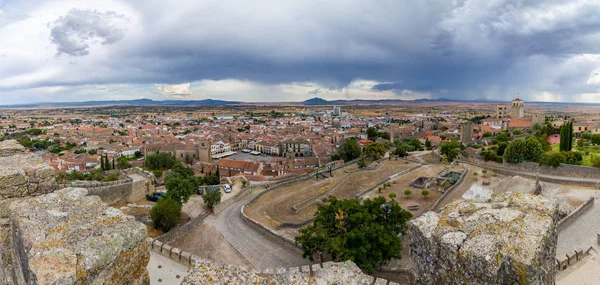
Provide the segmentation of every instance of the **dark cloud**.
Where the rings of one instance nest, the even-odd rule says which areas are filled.
[[[102,12],[86,10],[73,9],[66,15],[59,18],[51,24],[50,38],[57,48],[57,55],[64,54],[75,56],[83,56],[89,54],[89,45],[93,42],[99,42],[103,45],[111,44],[121,40],[126,32],[115,24],[116,20],[122,20],[126,17],[115,12]]]
[[[465,0],[426,0],[420,1],[398,0],[368,1],[356,0],[254,1],[191,1],[178,5],[163,1],[123,0],[128,9],[112,8],[104,11],[74,9],[53,21],[48,30],[58,53],[72,56],[73,64],[68,67],[72,71],[53,76],[40,75],[41,79],[25,86],[81,85],[86,84],[178,84],[208,79],[214,80],[233,79],[256,82],[267,85],[285,83],[307,83],[309,96],[329,90],[341,90],[351,82],[358,79],[382,82],[371,89],[378,91],[393,91],[399,95],[405,90],[430,94],[434,97],[508,99],[519,91],[525,99],[540,92],[547,92],[575,96],[580,93],[598,93],[600,79],[587,80],[600,66],[600,2],[581,0],[536,0],[532,1],[510,0],[485,1]],[[0,70],[0,75],[11,74],[26,68],[17,65]],[[95,48],[101,49],[102,53],[94,53]]]

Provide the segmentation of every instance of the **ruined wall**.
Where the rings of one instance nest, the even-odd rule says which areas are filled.
[[[409,231],[411,259],[415,284],[554,284],[556,269],[555,264],[558,215],[558,205],[556,201],[534,195],[521,193],[509,194],[504,193],[474,201],[461,199],[449,204],[438,213],[429,212],[410,222]]]
[[[99,196],[106,204],[130,203],[145,199],[146,195],[154,192],[155,190],[154,182],[155,178],[153,174],[138,168],[133,168],[125,170],[130,176],[119,180],[107,182],[93,181],[74,181],[62,184],[58,184],[56,188],[61,189],[74,187],[79,188],[85,188],[89,190],[89,194]],[[138,175],[135,179],[131,177],[136,175]]]
[[[149,284],[149,277],[146,267],[149,260],[149,248],[146,239],[146,227],[118,210],[107,206],[96,196],[88,196],[87,190],[82,188],[67,188],[53,193],[14,202],[10,205],[12,234],[12,245],[17,257],[16,263],[21,265],[22,275],[27,284]]]
[[[24,153],[24,148],[14,140],[0,142],[0,200],[23,197],[34,196],[52,192],[56,187],[54,180],[55,170],[47,164],[37,155],[30,153]]]

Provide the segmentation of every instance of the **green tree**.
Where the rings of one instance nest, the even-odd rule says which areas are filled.
[[[484,168],[481,172],[483,175],[485,177],[487,173],[487,170],[485,169]]]
[[[426,137],[425,145],[426,149],[431,150],[432,146],[432,145],[431,141],[427,138]]]
[[[558,153],[554,152],[552,153],[545,153],[541,158],[539,162],[540,166],[541,165],[551,166],[555,168],[559,167],[561,163],[566,163],[566,157],[564,153],[562,152]]]
[[[218,205],[221,201],[221,192],[220,190],[210,189],[205,192],[202,196],[204,202],[209,208],[214,209],[214,206]]]
[[[171,229],[176,226],[180,218],[181,214],[181,205],[176,201],[169,197],[165,197],[158,200],[157,204],[150,210],[150,214],[152,221],[154,227],[164,232],[167,232]]]
[[[496,139],[498,143],[503,142],[508,142],[509,140],[509,134],[506,132],[502,132],[496,136]]]
[[[535,137],[529,136],[524,139],[519,139],[511,141],[507,147],[504,154],[504,159],[506,162],[515,163],[526,161],[538,162],[544,152],[543,147]]]
[[[427,189],[423,189],[421,192],[422,196],[425,198],[429,195],[429,191]]]
[[[412,193],[413,192],[409,189],[407,189],[404,191],[404,195],[407,197],[411,195]]]
[[[180,175],[175,173],[171,173],[165,180],[165,186],[167,190],[167,197],[171,198],[175,201],[182,205],[189,200],[189,199],[194,192],[195,188],[193,182],[180,176]]]
[[[339,153],[340,157],[346,161],[350,161],[359,158],[362,154],[362,150],[360,146],[355,138],[350,138],[346,143],[341,146]]]
[[[385,155],[386,151],[387,151],[384,145],[380,143],[376,142],[375,142],[368,144],[365,148],[365,156],[369,157],[373,157],[373,159],[379,159]]]
[[[593,134],[590,140],[592,144],[597,145],[599,145],[600,143],[600,134]]]
[[[175,165],[176,161],[176,159],[169,153],[164,152],[162,153],[156,153],[148,156],[145,161],[145,166],[149,168],[151,170],[166,170],[171,168]]]
[[[394,154],[399,156],[402,157],[406,157],[408,154],[409,150],[412,146],[409,145],[405,143],[401,143],[403,144],[398,145],[394,151]]]
[[[441,156],[446,156],[449,162],[451,162],[458,157],[459,151],[459,147],[457,142],[455,141],[451,141],[445,143],[441,145],[440,152]]]
[[[393,258],[400,259],[402,250],[402,239],[398,236],[406,234],[407,228],[407,222],[413,215],[404,210],[394,201],[389,202],[384,198],[366,199],[362,203],[355,199],[341,200],[331,197],[328,204],[319,207],[313,224],[299,230],[300,234],[295,240],[303,249],[303,257],[308,258],[313,262],[317,256],[323,261],[323,256],[329,256],[336,262],[351,260],[367,272],[371,272]]]
[[[367,130],[367,136],[369,140],[373,140],[373,141],[377,139],[379,134],[376,128],[374,127],[369,127]]]
[[[132,167],[132,166],[129,162],[127,158],[128,157],[122,156],[120,157],[119,157],[117,165],[118,169],[127,169]]]
[[[392,191],[389,195],[389,197],[392,201],[393,200],[397,197],[397,194],[393,192]]]

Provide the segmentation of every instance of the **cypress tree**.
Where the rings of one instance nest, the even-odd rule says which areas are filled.
[[[572,119],[570,123],[569,134],[569,141],[568,150],[570,151],[572,150],[573,140],[573,121]]]
[[[115,169],[115,160],[113,156],[112,161],[112,169]]]
[[[102,154],[101,157],[100,162],[101,166],[100,166],[102,171],[106,170],[105,169],[104,161],[104,157]]]

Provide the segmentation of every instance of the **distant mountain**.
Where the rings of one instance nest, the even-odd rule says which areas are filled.
[[[0,107],[19,108],[28,108],[51,107],[86,107],[109,106],[207,106],[230,105],[239,104],[242,102],[215,100],[211,99],[199,100],[172,100],[156,101],[144,98],[145,99],[127,100],[95,101],[77,102],[53,102],[12,105],[0,105]]]
[[[307,104],[321,105],[325,105],[331,102],[324,99],[318,97],[314,97],[314,98],[309,99],[302,102],[302,103]]]

